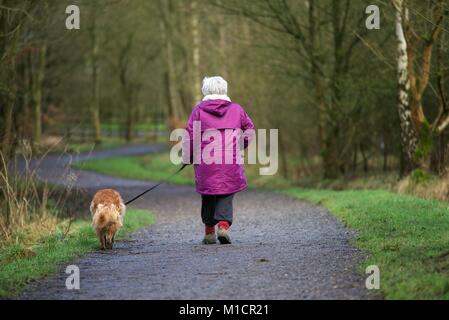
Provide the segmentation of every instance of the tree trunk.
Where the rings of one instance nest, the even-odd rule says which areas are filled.
[[[366,155],[365,148],[363,144],[364,143],[360,143],[360,151],[363,161],[363,170],[365,174],[368,173],[369,169],[368,159]]]
[[[408,174],[418,167],[415,156],[417,145],[417,132],[412,117],[412,112],[410,104],[410,81],[408,73],[408,67],[407,42],[405,37],[403,17],[407,17],[408,13],[403,0],[393,0],[393,4],[396,10],[396,18],[395,25],[398,55],[397,58],[398,85],[398,110],[401,132],[401,139],[402,157],[401,174],[406,175]]]
[[[168,78],[169,112],[170,112],[169,116],[179,119],[181,114],[179,108],[180,110],[180,103],[178,97],[178,93],[176,84],[175,67],[173,55],[173,44],[171,39],[167,39],[167,46],[166,50],[167,54],[167,67]]]
[[[352,164],[351,169],[353,173],[356,173],[357,168],[358,156],[358,150],[356,144],[353,148],[352,160]]]
[[[126,134],[125,138],[127,142],[131,142],[133,139],[133,135],[135,114],[134,105],[132,97],[131,92],[128,92],[126,95],[127,112],[126,129]]]
[[[326,136],[324,140],[324,147],[321,151],[323,159],[324,165],[324,177],[328,179],[334,179],[339,176],[339,172],[338,161],[339,163],[338,154],[338,149],[337,134],[336,130],[331,131],[333,132],[326,133]]]
[[[5,158],[7,158],[11,155],[13,135],[12,131],[13,123],[13,117],[14,93],[11,93],[6,99],[4,115],[4,124],[2,144],[2,153]]]
[[[128,109],[126,127],[126,133],[125,138],[127,142],[131,142],[133,139],[133,135],[134,119],[132,110],[129,107]]]
[[[383,171],[386,172],[388,171],[388,158],[389,146],[384,140],[383,153]]]
[[[447,147],[447,140],[444,134],[442,134],[434,138],[432,154],[431,153],[430,164],[430,171],[435,174],[440,175],[443,173],[446,167],[445,166]]]
[[[446,33],[442,33],[441,37],[436,46],[436,60],[437,86],[440,114],[440,119],[437,118],[434,128],[438,136],[435,139],[432,152],[430,166],[431,173],[432,172],[439,175],[443,174],[446,168],[447,148],[447,144],[448,140],[444,130],[444,125],[447,125],[449,109],[448,101],[445,89],[446,87],[445,82],[447,74],[444,64],[445,61],[443,56],[442,49],[443,44],[446,39],[447,35]]]
[[[41,143],[42,129],[42,95],[43,83],[45,75],[45,68],[46,60],[47,46],[45,42],[38,50],[37,55],[37,65],[34,71],[31,75],[31,91],[33,114],[33,140],[35,145],[39,145]]]
[[[99,67],[98,63],[99,59],[99,47],[97,35],[96,7],[94,6],[92,14],[92,24],[90,32],[91,40],[91,59],[92,67],[92,94],[90,107],[91,111],[92,122],[94,129],[94,141],[97,146],[102,143],[101,131],[100,108],[99,95],[100,86],[99,85]]]
[[[310,58],[312,82],[313,82],[314,92],[318,107],[319,118],[318,131],[320,143],[320,147],[324,176],[326,178],[332,179],[338,177],[337,153],[335,139],[333,130],[329,126],[329,110],[325,96],[323,81],[319,71],[320,60],[315,56],[316,48],[316,28],[317,26],[315,14],[315,1],[309,1],[309,10],[308,14],[309,22],[309,26],[308,30],[310,42],[310,46],[308,52]]]
[[[200,66],[200,38],[199,27],[198,6],[197,1],[193,0],[190,7],[191,11],[191,20],[192,42],[192,64],[193,68],[192,73],[192,89],[193,93],[194,103],[198,103],[201,99],[201,91]]]
[[[222,15],[218,18],[220,19],[219,38],[219,54],[218,52],[220,59],[220,71],[222,72],[222,76],[226,79],[228,79],[229,74],[228,69],[228,67],[230,63],[229,58],[227,54],[228,51],[227,51],[229,44],[227,40],[227,27],[226,20]],[[240,23],[244,23],[247,24],[247,20]]]
[[[169,121],[178,121],[182,116],[182,111],[176,77],[176,71],[173,42],[174,40],[174,21],[173,17],[174,5],[172,0],[161,0],[160,3],[162,13],[165,17],[164,21],[162,24],[162,31],[164,35],[165,43],[165,58],[167,67],[166,80],[168,111],[168,115]]]
[[[0,95],[0,103],[4,104],[3,123],[3,127],[0,131],[2,135],[1,146],[1,151],[6,160],[10,157],[14,149],[13,117],[14,107],[16,100],[16,61],[17,45],[21,30],[20,25],[19,28],[15,31],[8,47],[6,42],[3,43],[0,48],[4,54],[4,61],[0,61],[0,67],[2,67],[0,74],[2,81],[5,85],[6,90]],[[10,26],[5,18],[1,16],[0,26],[3,33],[6,34],[10,32]]]
[[[289,170],[287,158],[287,152],[284,140],[283,141],[282,137],[278,137],[280,138],[279,140],[280,154],[282,166],[281,167],[282,176],[286,179],[290,178],[289,177]]]

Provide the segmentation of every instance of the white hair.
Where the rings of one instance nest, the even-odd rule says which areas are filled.
[[[213,95],[227,95],[228,88],[228,84],[227,81],[220,76],[216,76],[212,77],[205,77],[203,80],[202,88],[202,92],[204,96]]]

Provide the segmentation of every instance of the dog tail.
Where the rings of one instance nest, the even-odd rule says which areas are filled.
[[[107,215],[104,213],[98,213],[94,216],[94,220],[93,225],[97,227],[96,228],[102,229],[106,227],[107,227],[108,223]]]
[[[106,222],[106,215],[102,213],[101,213],[98,218],[98,222],[101,226],[102,225]]]

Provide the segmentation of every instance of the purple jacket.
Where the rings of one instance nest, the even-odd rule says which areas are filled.
[[[213,129],[217,129],[221,137],[221,146],[219,140],[211,137],[205,141],[201,141],[201,145],[196,150],[201,150],[201,158],[199,155],[195,163],[202,161],[194,166],[195,171],[196,189],[197,192],[204,195],[223,195],[232,194],[244,190],[247,186],[243,163],[238,163],[237,158],[239,154],[239,142],[243,139],[245,149],[249,143],[250,138],[242,135],[242,131],[250,129],[254,129],[254,124],[248,115],[241,106],[235,103],[223,100],[210,100],[202,102],[194,108],[188,121],[186,129],[189,135],[184,141],[184,143],[190,144],[190,159],[186,158],[186,145],[183,146],[183,159],[184,163],[192,163],[194,158],[193,156],[195,149],[193,141],[194,137],[194,122],[200,121],[201,125],[201,136]],[[222,159],[220,164],[218,160],[213,163],[205,161],[204,154],[210,154],[209,160],[214,157],[214,159]],[[232,164],[225,163],[226,156],[228,160],[232,156]],[[215,154],[218,149],[222,154]],[[215,142],[215,148],[210,144]]]

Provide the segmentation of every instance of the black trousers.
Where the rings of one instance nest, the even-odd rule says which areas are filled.
[[[202,195],[202,201],[201,214],[203,223],[211,226],[216,225],[220,221],[227,221],[231,226],[233,219],[233,202],[234,194],[229,195]]]

